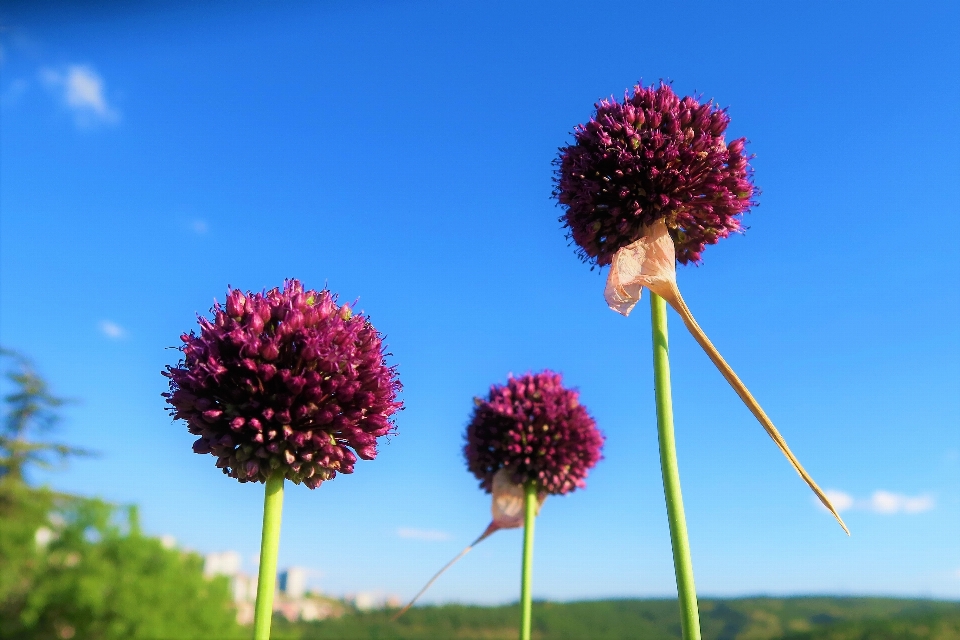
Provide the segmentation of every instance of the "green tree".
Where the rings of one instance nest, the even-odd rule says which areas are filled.
[[[46,523],[54,501],[52,493],[44,489],[32,489],[21,483],[15,482],[7,478],[0,478],[0,637],[5,637],[12,618],[23,604],[38,569],[39,558],[36,546],[37,531]]]
[[[54,424],[63,401],[53,396],[25,359],[13,357],[20,368],[7,376],[17,388],[4,398],[7,414],[0,449],[0,594],[0,639],[14,640],[77,639],[87,640],[138,639],[209,639],[237,637],[239,631],[226,577],[208,580],[202,574],[202,560],[197,554],[164,547],[160,540],[142,534],[135,507],[121,509],[100,500],[57,493],[43,487],[31,487],[25,480],[25,472],[31,465],[50,466],[52,458],[64,458],[82,451],[65,445],[30,440]]]
[[[235,637],[239,631],[226,577],[207,580],[202,574],[202,558],[196,554],[165,548],[159,539],[142,535],[135,508],[121,510],[100,500],[74,498],[65,501],[48,515],[45,522],[28,542],[34,550],[21,549],[34,558],[28,590],[19,594],[12,611],[5,611],[0,637],[16,640],[48,638],[119,639],[200,639]]]
[[[59,421],[58,409],[69,401],[50,394],[47,383],[34,370],[29,360],[16,352],[0,348],[0,356],[14,361],[17,367],[6,372],[5,376],[14,386],[14,391],[3,398],[6,410],[3,428],[0,434],[0,477],[15,481],[23,481],[26,467],[31,464],[45,469],[54,466],[50,458],[62,460],[70,456],[91,455],[88,451],[63,444],[30,440],[33,434],[47,432]]]

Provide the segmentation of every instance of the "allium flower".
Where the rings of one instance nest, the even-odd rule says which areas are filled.
[[[199,317],[200,335],[192,333],[181,336],[183,361],[162,373],[170,379],[170,393],[165,393],[173,418],[186,420],[189,432],[200,437],[192,447],[197,454],[213,454],[224,473],[242,482],[263,481],[279,469],[288,480],[315,488],[338,473],[352,473],[357,456],[370,460],[377,456],[376,439],[392,431],[391,417],[403,404],[395,399],[401,387],[395,368],[386,365],[381,336],[364,315],[353,315],[349,305],[339,306],[330,291],[306,291],[298,280],[287,280],[283,288],[257,294],[230,290],[224,307],[215,302],[212,320]]]
[[[489,493],[494,489],[494,477],[501,468],[510,473],[511,480],[518,485],[533,481],[541,491],[551,494],[564,494],[585,486],[585,479],[589,471],[600,459],[604,438],[585,408],[578,402],[578,391],[563,388],[561,375],[550,371],[509,379],[506,385],[492,385],[488,399],[477,399],[473,415],[467,430],[464,451],[469,470],[481,481],[479,485]]]
[[[563,494],[585,487],[587,473],[600,460],[604,438],[585,408],[579,403],[577,391],[563,388],[561,374],[546,370],[540,373],[508,378],[507,385],[493,385],[487,399],[475,398],[475,409],[466,433],[464,452],[469,469],[480,481],[481,488],[492,494],[491,509],[492,521],[479,537],[436,573],[405,607],[392,616],[394,621],[408,611],[436,580],[482,541],[500,529],[524,528],[524,555],[521,592],[521,637],[530,638],[531,576],[534,520],[548,494]]]
[[[559,149],[554,195],[568,209],[561,219],[579,248],[581,258],[601,266],[609,265],[617,250],[639,240],[645,227],[664,219],[676,246],[676,257],[681,263],[700,262],[704,248],[740,229],[740,215],[753,205],[754,187],[743,138],[726,143],[723,135],[730,121],[727,113],[710,102],[701,105],[694,97],[679,98],[669,86],[661,82],[659,86],[636,85],[632,96],[625,93],[623,103],[605,99],[596,104],[596,115],[585,125],[578,125],[574,130],[575,144]]]

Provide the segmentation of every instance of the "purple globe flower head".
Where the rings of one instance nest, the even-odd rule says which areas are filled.
[[[358,456],[369,461],[377,455],[377,439],[393,431],[391,416],[403,406],[396,398],[401,387],[395,368],[386,364],[382,337],[363,314],[353,314],[349,305],[339,305],[331,291],[306,290],[294,278],[263,294],[229,290],[225,306],[214,303],[212,319],[199,317],[200,332],[181,335],[183,360],[163,372],[169,379],[170,393],[164,393],[172,418],[186,420],[189,432],[199,437],[192,447],[197,454],[213,454],[224,473],[242,482],[264,482],[278,470],[285,478],[313,489],[340,473],[352,473]]]
[[[533,481],[540,491],[549,494],[564,494],[584,486],[588,471],[600,460],[604,437],[596,427],[595,422],[578,400],[578,392],[564,387],[561,375],[548,370],[540,373],[508,378],[507,385],[493,385],[486,399],[478,399],[465,438],[464,453],[469,470],[480,480],[480,486],[489,493],[494,490],[495,478],[501,469],[509,473],[511,481],[518,486]]]
[[[740,216],[755,204],[752,169],[748,165],[744,137],[727,143],[723,137],[730,120],[725,110],[688,96],[680,98],[663,81],[657,86],[635,85],[632,96],[625,93],[623,102],[605,99],[596,104],[596,113],[586,125],[578,125],[574,130],[575,144],[561,148],[556,161],[554,197],[568,210],[560,219],[579,248],[581,258],[601,266],[610,264],[615,253],[643,236],[644,228],[663,219],[676,246],[676,258],[683,264],[700,262],[703,249],[741,228]]]
[[[481,542],[499,530],[525,526],[527,513],[535,516],[549,494],[565,494],[584,487],[589,470],[600,460],[604,437],[579,401],[577,391],[565,388],[560,374],[546,370],[536,374],[527,374],[519,378],[509,377],[506,385],[492,385],[487,399],[476,398],[474,411],[465,435],[464,453],[469,470],[479,479],[481,488],[492,495],[491,511],[492,521],[479,537],[436,573],[405,607],[392,616],[394,621],[412,607],[435,581]]]

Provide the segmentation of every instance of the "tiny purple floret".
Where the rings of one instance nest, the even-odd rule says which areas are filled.
[[[508,469],[512,475],[512,481],[518,484],[534,482],[540,491],[551,494],[564,494],[584,486],[589,470],[600,460],[604,437],[596,427],[595,422],[578,400],[578,391],[563,387],[561,375],[548,370],[540,373],[508,378],[507,385],[493,385],[486,399],[478,399],[465,438],[464,453],[469,470],[480,480],[480,486],[489,493],[493,488],[493,477],[501,469]]]
[[[557,159],[554,196],[567,210],[560,219],[579,248],[580,258],[600,266],[609,265],[615,252],[639,239],[645,227],[663,218],[675,243],[677,260],[684,264],[700,262],[704,248],[741,229],[741,215],[754,205],[756,191],[743,137],[726,143],[724,135],[730,120],[726,110],[688,96],[680,99],[666,83],[654,86],[635,85],[632,96],[625,93],[623,103],[612,99],[595,104],[596,112],[586,125],[578,125],[574,130],[575,144],[561,148]]]
[[[341,473],[352,473],[358,456],[369,461],[377,455],[377,439],[395,430],[390,417],[403,406],[396,398],[401,387],[395,368],[386,364],[382,337],[363,314],[353,314],[349,305],[339,305],[330,291],[305,290],[299,280],[286,280],[282,291],[276,288],[262,294],[229,290],[225,306],[214,303],[212,319],[199,317],[200,332],[181,335],[183,359],[162,373],[170,379],[166,397],[172,417],[186,421],[189,432],[199,437],[192,447],[197,454],[212,454],[225,474],[242,482],[264,482],[279,469],[288,480],[314,488]]]

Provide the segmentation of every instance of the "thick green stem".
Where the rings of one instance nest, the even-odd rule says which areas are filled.
[[[532,601],[531,589],[532,583],[533,553],[534,528],[538,507],[538,500],[536,484],[529,482],[524,485],[524,534],[521,584],[521,617],[520,640],[530,640],[531,636]]]
[[[284,476],[280,473],[275,473],[266,481],[260,559],[254,623],[254,640],[269,640],[273,609],[273,603],[277,572],[277,564],[282,514]]]
[[[664,299],[650,292],[653,342],[655,392],[661,464],[681,614],[683,640],[697,640],[701,639],[698,608],[689,544],[682,500],[674,434],[670,378],[666,304]]]

